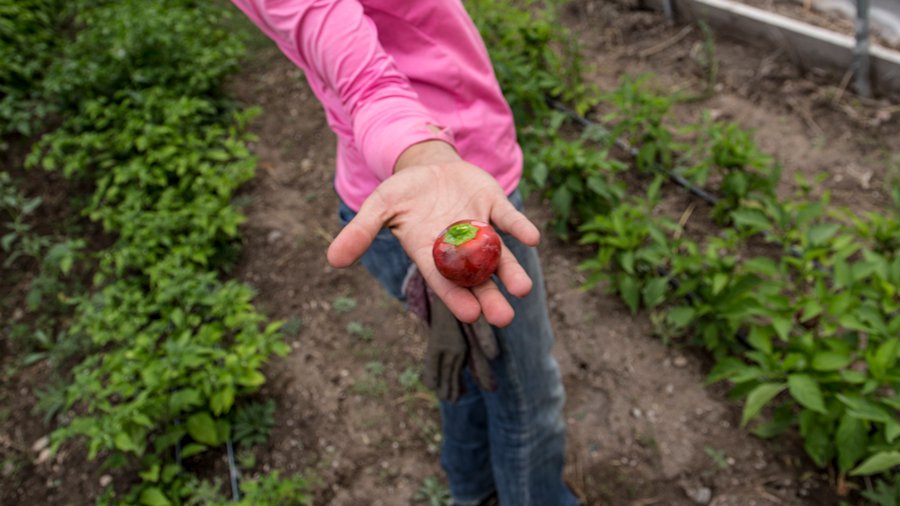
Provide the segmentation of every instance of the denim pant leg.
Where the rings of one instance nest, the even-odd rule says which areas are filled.
[[[502,233],[505,245],[517,258],[533,281],[533,290],[525,297],[520,299],[508,294],[501,284],[501,289],[515,310],[516,316],[510,326],[494,329],[501,352],[491,365],[499,383],[496,391],[483,393],[488,412],[491,452],[495,481],[501,504],[528,506],[574,506],[578,502],[562,481],[565,456],[565,437],[562,413],[564,393],[558,365],[552,354],[554,338],[549,319],[543,278],[537,251]]]

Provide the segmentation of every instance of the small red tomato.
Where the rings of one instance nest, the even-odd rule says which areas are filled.
[[[495,271],[499,263],[501,250],[501,239],[490,224],[476,220],[464,220],[454,223],[441,232],[433,246],[433,256],[437,268],[442,275],[461,286],[470,287],[479,285],[488,280]]]

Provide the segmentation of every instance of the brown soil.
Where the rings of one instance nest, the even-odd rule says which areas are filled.
[[[279,427],[273,437],[274,452],[266,457],[275,466],[315,467],[325,484],[321,504],[410,504],[426,477],[441,475],[437,460],[439,418],[428,393],[407,394],[397,381],[402,370],[419,369],[424,345],[421,328],[358,267],[335,272],[323,257],[329,240],[337,231],[336,198],[332,189],[333,142],[319,107],[294,68],[270,47],[265,47],[236,89],[240,97],[266,110],[257,124],[261,172],[251,190],[242,278],[259,289],[259,302],[276,318],[302,317],[304,325],[295,342],[296,353],[271,367],[271,393],[281,400]],[[709,487],[715,505],[837,504],[827,476],[811,468],[796,440],[764,443],[737,427],[740,407],[727,399],[724,388],[702,386],[709,364],[701,354],[656,340],[647,315],[631,316],[617,300],[597,291],[584,293],[578,289],[583,277],[575,268],[587,251],[560,242],[547,234],[541,248],[557,343],[555,353],[561,364],[568,394],[569,481],[589,505],[694,504],[688,495]],[[898,120],[876,106],[861,104],[848,95],[833,97],[824,77],[800,74],[783,55],[722,40],[717,43],[721,72],[715,97],[677,109],[680,119],[697,119],[704,108],[757,131],[757,141],[787,166],[785,181],[791,181],[793,171],[831,174],[827,182],[836,203],[876,210],[887,204],[883,188],[887,156],[900,145],[890,133]],[[610,89],[621,75],[653,71],[655,86],[701,89],[704,77],[689,54],[702,39],[699,29],[648,58],[635,58],[641,51],[671,40],[682,28],[665,28],[657,14],[637,11],[609,2],[578,2],[563,19],[580,35],[599,86]],[[542,226],[549,220],[544,204],[531,199],[528,214]],[[347,324],[359,322],[373,329],[371,341],[348,333]],[[353,297],[359,305],[343,315],[332,307],[339,297]],[[386,372],[375,376],[366,366],[376,360]],[[301,452],[282,450],[297,445]]]
[[[321,109],[298,72],[271,44],[255,38],[244,71],[231,83],[238,100],[265,110],[252,127],[260,139],[253,147],[260,160],[256,179],[241,192],[248,220],[243,229],[243,255],[236,275],[258,291],[257,304],[272,319],[300,319],[302,326],[290,339],[292,354],[269,365],[263,396],[277,400],[276,426],[268,443],[257,451],[258,468],[295,472],[314,471],[321,483],[315,504],[336,506],[420,504],[417,495],[427,477],[443,478],[438,462],[440,422],[432,394],[401,379],[420,369],[425,342],[419,325],[358,266],[336,271],[325,262],[325,248],[338,229],[333,181],[334,141]],[[581,292],[582,274],[575,269],[589,251],[557,240],[548,232],[540,246],[557,344],[554,352],[560,363],[567,391],[568,453],[567,479],[588,505],[692,505],[707,491],[714,506],[838,505],[830,476],[812,467],[795,438],[765,443],[738,427],[740,405],[728,399],[723,385],[703,386],[710,360],[677,342],[667,345],[654,336],[648,314],[631,315],[616,298],[595,291]],[[799,71],[784,53],[771,48],[752,48],[720,37],[716,42],[720,67],[715,94],[710,100],[678,106],[678,118],[695,120],[704,109],[756,130],[756,141],[785,164],[785,192],[794,172],[829,174],[823,186],[832,191],[835,204],[876,211],[888,205],[884,182],[900,169],[892,154],[900,150],[898,109],[890,104],[860,101],[839,89],[832,77]],[[595,83],[609,90],[623,74],[656,73],[651,83],[664,89],[702,89],[706,76],[691,54],[704,39],[697,28],[674,42],[682,27],[667,27],[659,14],[631,9],[627,2],[575,1],[562,20],[581,37]],[[77,456],[36,466],[30,446],[48,430],[30,410],[41,370],[32,368],[3,383],[1,401],[10,407],[0,421],[0,458],[12,455],[18,467],[0,470],[0,501],[4,504],[92,504],[103,472],[85,465]],[[532,199],[527,204],[528,215],[542,227],[549,220],[545,204]],[[689,200],[682,195],[667,205],[682,211]]]

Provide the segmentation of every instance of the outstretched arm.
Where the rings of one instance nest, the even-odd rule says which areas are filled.
[[[365,202],[356,217],[341,232],[328,249],[328,261],[338,268],[350,265],[365,252],[382,226],[390,227],[431,288],[460,320],[472,323],[483,313],[490,324],[503,327],[511,323],[515,313],[493,280],[470,289],[457,286],[437,272],[432,256],[432,246],[437,234],[449,224],[461,219],[474,219],[489,221],[527,245],[536,246],[540,237],[538,229],[512,205],[494,178],[483,170],[462,160],[450,146],[440,141],[427,141],[407,148],[399,158],[394,175],[381,184]],[[532,282],[510,251],[504,247],[497,275],[512,295],[522,297],[531,290]]]
[[[328,259],[336,267],[348,267],[363,254],[383,225],[390,227],[432,288],[460,320],[473,323],[482,312],[493,325],[504,326],[512,322],[513,311],[492,280],[471,289],[456,286],[438,274],[431,255],[431,246],[438,233],[447,225],[460,219],[476,219],[492,222],[527,245],[535,245],[539,239],[538,229],[512,206],[496,180],[485,171],[461,159],[453,147],[453,141],[436,126],[436,122],[421,103],[406,77],[380,45],[375,27],[357,0],[233,0],[308,76],[311,82],[321,85],[320,92],[337,99],[352,121],[352,136],[367,165],[382,182],[365,202],[356,217],[338,236],[328,249]],[[510,252],[504,248],[497,274],[512,295],[523,296],[531,289],[531,281]]]
[[[320,98],[339,103],[351,120],[351,132],[341,132],[351,136],[370,168],[381,181],[390,176],[401,152],[411,145],[428,139],[439,139],[453,143],[440,129],[428,127],[438,123],[420,102],[407,77],[398,68],[380,44],[376,27],[357,0],[232,0],[263,32],[277,44],[284,54],[304,71]]]

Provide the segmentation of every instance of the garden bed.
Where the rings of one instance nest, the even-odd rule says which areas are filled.
[[[238,196],[248,220],[242,227],[242,250],[236,276],[257,290],[255,305],[271,319],[285,320],[291,353],[265,367],[268,380],[259,395],[276,400],[275,427],[268,442],[253,451],[257,468],[292,473],[313,471],[319,478],[316,504],[337,506],[426,504],[442,495],[442,478],[438,463],[439,421],[433,398],[416,379],[425,347],[421,327],[358,266],[338,272],[328,266],[323,252],[338,228],[333,188],[334,142],[322,112],[298,71],[246,21],[240,24],[253,37],[240,74],[231,80],[230,91],[242,103],[264,108],[250,128],[260,139],[251,146],[259,161],[257,174]],[[552,218],[547,205],[533,195],[526,210],[545,232],[541,250],[557,343],[555,350],[567,390],[568,454],[567,480],[589,505],[635,506],[712,504],[716,506],[838,505],[834,477],[812,466],[797,435],[771,443],[756,438],[740,427],[741,406],[727,397],[724,385],[703,386],[712,363],[707,355],[678,342],[662,343],[647,311],[632,315],[620,300],[599,290],[579,290],[586,277],[576,267],[591,254],[590,249],[561,241],[548,229]],[[826,175],[816,192],[831,191],[833,204],[877,212],[889,205],[887,182],[900,171],[900,108],[886,101],[861,101],[827,77],[798,69],[783,51],[767,51],[717,36],[714,46],[718,68],[712,97],[677,106],[675,118],[695,122],[704,110],[754,130],[757,144],[785,165],[781,194],[795,191],[793,175]],[[579,1],[569,4],[561,20],[581,39],[592,82],[604,90],[615,89],[622,76],[653,72],[649,84],[659,90],[701,92],[707,84],[709,68],[699,56],[706,41],[700,28],[667,27],[662,14],[638,9],[632,2]],[[30,447],[50,430],[31,409],[41,373],[37,365],[3,383],[0,399],[17,409],[3,412],[0,440],[17,441],[16,449],[0,448],[10,464],[0,475],[0,503],[54,504],[76,495],[75,504],[92,504],[104,472],[65,454],[41,462]],[[686,232],[701,235],[711,226],[702,205],[684,193],[670,192],[660,212],[687,217]],[[210,457],[206,475],[228,482],[224,451]]]

